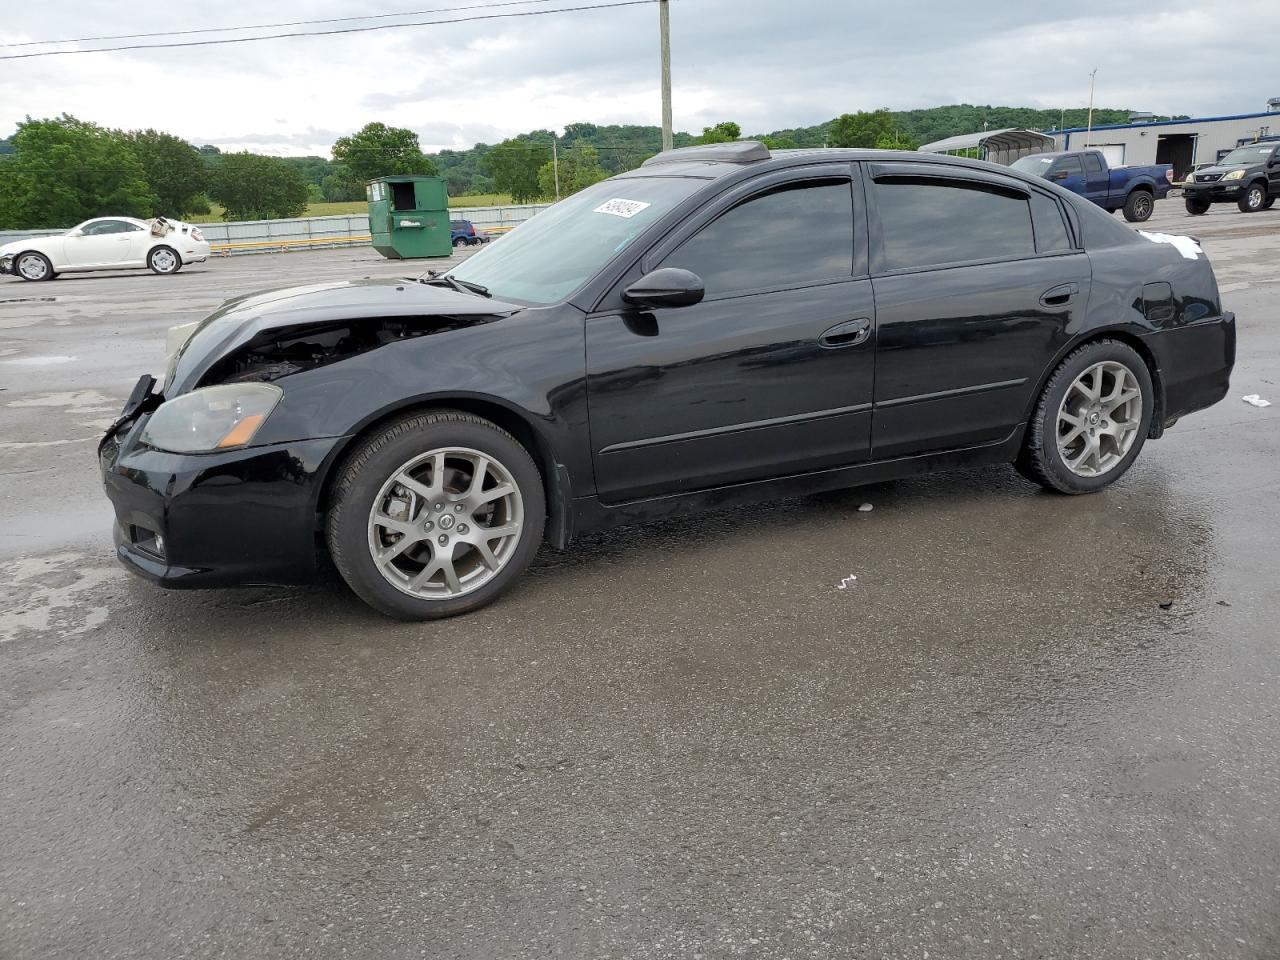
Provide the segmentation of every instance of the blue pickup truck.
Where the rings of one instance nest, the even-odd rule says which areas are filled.
[[[1081,195],[1110,212],[1121,210],[1127,222],[1142,222],[1149,219],[1154,209],[1154,201],[1168,196],[1173,179],[1172,164],[1108,168],[1104,155],[1095,149],[1074,152],[1030,154],[1015,161],[1011,167],[1022,172],[1054,181],[1063,187]]]

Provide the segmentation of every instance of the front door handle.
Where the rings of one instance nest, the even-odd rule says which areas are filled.
[[[831,349],[856,346],[866,342],[870,337],[872,324],[870,318],[858,318],[835,325],[824,332],[819,339],[820,346]]]
[[[1079,294],[1079,285],[1073,282],[1059,285],[1045,292],[1040,299],[1041,305],[1050,307],[1064,305],[1069,303]]]

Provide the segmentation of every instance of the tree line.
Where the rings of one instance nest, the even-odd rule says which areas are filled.
[[[0,142],[0,228],[64,227],[97,215],[174,216],[208,213],[216,201],[228,221],[302,216],[309,202],[364,200],[366,181],[384,175],[421,174],[445,177],[450,195],[507,194],[520,203],[563,197],[615,174],[633,169],[661,150],[661,129],[655,126],[571,123],[559,137],[550,130],[529,131],[497,144],[425,154],[414,131],[374,122],[335,142],[330,157],[275,157],[190,144],[176,135],[154,130],[112,130],[66,115],[22,122],[13,136]],[[822,124],[753,135],[772,149],[835,147],[914,149],[922,143],[979,130],[1018,127],[1037,129],[1085,125],[1087,111],[960,105],[909,111],[876,110],[847,113]],[[675,146],[742,140],[741,126],[727,121],[704,128],[700,135],[676,132]],[[1095,109],[1094,126],[1127,121],[1129,110]]]
[[[374,122],[334,143],[331,160],[317,157],[276,157],[246,152],[224,152],[212,145],[197,147],[177,136],[157,130],[113,130],[65,114],[54,119],[25,120],[0,149],[0,229],[61,228],[95,216],[175,217],[210,213],[212,202],[221,205],[226,221],[301,217],[309,202],[364,199],[366,180],[389,174],[435,174],[435,164],[421,151],[416,133]]]

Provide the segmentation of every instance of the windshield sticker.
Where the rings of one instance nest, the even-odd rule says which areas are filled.
[[[1197,260],[1203,253],[1202,249],[1197,241],[1190,237],[1138,231],[1140,235],[1153,242],[1170,244],[1185,258],[1191,260]]]
[[[646,202],[615,198],[608,201],[595,209],[594,212],[616,216],[626,219],[630,219],[652,205]]]

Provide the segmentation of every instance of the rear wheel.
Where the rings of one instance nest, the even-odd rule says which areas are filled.
[[[455,237],[452,242],[455,248],[463,246],[467,243],[466,238],[462,237]]]
[[[1185,208],[1188,214],[1193,215],[1204,215],[1209,209],[1210,203],[1206,201],[1187,198],[1185,200]]]
[[[1125,473],[1139,454],[1149,430],[1154,408],[1154,393],[1150,373],[1144,361],[1129,345],[1113,340],[1100,340],[1082,346],[1068,355],[1050,378],[1037,404],[1017,466],[1025,476],[1049,489],[1066,494],[1092,493],[1109,485]]]
[[[1123,209],[1123,217],[1130,222],[1144,222],[1151,217],[1154,207],[1154,199],[1151,193],[1144,190],[1136,189],[1130,193],[1126,199]]]
[[[15,259],[14,264],[15,273],[23,279],[29,281],[45,281],[53,279],[56,275],[48,258],[42,254],[34,251],[30,251],[19,254]]]
[[[326,536],[335,565],[356,594],[382,613],[402,620],[426,620],[458,615],[486,605],[508,589],[530,563],[541,543],[545,521],[544,491],[539,471],[524,447],[504,430],[481,418],[455,411],[436,411],[412,416],[393,423],[358,447],[341,469],[327,517]]]
[[[1241,212],[1250,213],[1262,210],[1267,199],[1267,189],[1261,184],[1255,183],[1248,186],[1238,199],[1238,207]]]
[[[167,246],[157,246],[150,251],[147,261],[148,266],[155,274],[166,275],[175,273],[182,268],[182,262],[178,252]]]

